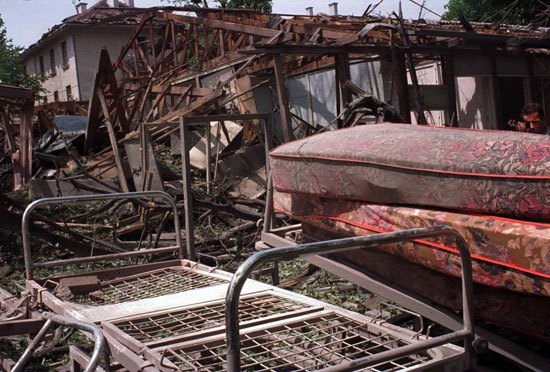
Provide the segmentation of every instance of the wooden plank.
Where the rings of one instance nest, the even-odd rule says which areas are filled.
[[[0,128],[4,131],[7,144],[8,153],[9,155],[13,154],[16,150],[16,143],[14,138],[13,133],[12,127],[10,123],[9,117],[6,111],[0,109]]]
[[[101,104],[96,93],[101,87],[102,73],[100,73],[111,66],[106,65],[107,61],[103,58],[101,53],[97,72],[96,72],[88,107],[88,115],[84,146],[84,154],[87,154],[89,150],[95,141],[100,123],[99,117],[100,117]]]
[[[286,92],[284,77],[283,73],[284,61],[282,55],[273,55],[277,91],[278,95],[279,111],[282,129],[283,131],[284,142],[288,142],[294,140],[294,133],[293,133],[291,117],[289,108],[288,99]]]
[[[240,111],[241,112],[258,113],[255,97],[252,88],[251,76],[247,75],[234,80],[237,95],[240,95],[237,101]],[[243,140],[247,142],[253,140],[257,135],[259,131],[259,120],[243,121]]]
[[[184,116],[197,110],[203,107],[224,96],[223,88],[217,87],[212,93],[207,96],[198,99],[192,102],[190,105],[169,113],[155,121],[146,123],[144,124],[149,125],[165,124],[168,122],[172,122],[178,119],[179,117]]]
[[[170,85],[167,84],[162,91],[157,94],[157,96],[153,102],[148,112],[144,117],[144,121],[148,121],[161,101],[165,98],[166,98],[166,94],[170,89]],[[188,86],[186,90],[182,94],[182,95],[186,95],[192,90],[192,86]],[[160,109],[157,111],[162,112]]]
[[[395,90],[397,94],[400,115],[405,119],[407,123],[411,123],[411,113],[407,77],[407,69],[405,63],[404,53],[396,50],[394,36],[394,32],[392,32],[391,51],[392,64],[393,68],[393,73],[395,84]]]
[[[152,19],[160,15],[160,13],[155,11],[151,11],[143,15],[139,25],[135,27],[131,34],[129,38],[129,42],[123,47],[121,52],[117,60],[114,64],[115,68],[119,68],[124,60],[133,43],[134,39],[140,34],[146,24]]]
[[[212,93],[214,89],[208,88],[197,87],[190,85],[172,85],[168,84],[168,87],[164,86],[160,84],[152,84],[149,92],[156,94],[163,93],[166,95],[175,95],[179,96],[185,94],[189,91],[189,95],[193,97],[201,97]],[[125,83],[123,86],[125,90],[131,91],[135,91],[144,89],[148,86],[134,83]]]
[[[127,183],[125,174],[116,138],[113,126],[111,122],[109,112],[105,98],[103,93],[101,89],[97,89],[97,95],[102,107],[104,116],[113,153],[117,167],[119,175],[119,180],[121,188],[124,192],[129,192],[129,188]]]
[[[449,55],[447,56],[441,56],[442,60],[442,66],[443,84],[447,87],[448,91],[448,117],[447,122],[450,126],[454,127],[458,127],[458,120],[456,90],[454,67],[454,57]]]
[[[36,334],[41,328],[44,325],[45,321],[44,319],[25,319],[23,320],[12,320],[5,322],[0,322],[0,336],[3,337],[18,335],[32,334]]]
[[[114,121],[119,120],[122,131],[125,135],[130,129],[129,126],[129,122],[126,115],[126,110],[120,98],[121,91],[118,86],[118,84],[111,62],[107,49],[102,49],[100,56],[100,63],[106,67],[101,71],[103,75],[102,81],[106,83],[109,87],[109,91],[113,97],[114,105],[116,108],[116,115],[113,119]]]
[[[224,30],[265,37],[272,37],[277,35],[280,31],[267,28],[252,26],[239,23],[234,23],[213,19],[185,16],[172,13],[163,13],[164,18],[170,20],[182,22],[193,25],[201,25],[208,26],[212,28]],[[292,35],[286,32],[281,41],[287,41],[292,39]]]
[[[20,185],[13,185],[16,187],[25,185],[30,182],[32,175],[32,139],[33,125],[32,121],[33,111],[33,100],[26,100],[20,109],[19,147],[19,163],[21,175]]]
[[[69,196],[80,195],[88,195],[98,193],[95,191],[91,191],[92,188],[96,190],[103,190],[104,193],[108,193],[113,192],[113,190],[94,181],[85,179],[78,180],[78,184],[83,185],[83,188],[78,188],[67,180],[56,180],[34,179],[30,183],[30,191],[33,198]],[[113,188],[117,188],[119,184],[111,180],[101,180],[105,183],[112,186]],[[86,185],[90,187],[90,189],[86,189]]]
[[[205,125],[205,138],[206,142],[205,155],[206,185],[206,192],[209,196],[211,192],[212,174],[211,170],[212,154],[212,141],[211,122],[207,122]],[[218,125],[225,125],[222,123],[218,123]]]
[[[164,190],[162,180],[158,168],[154,152],[150,141],[147,141],[147,148],[146,150],[148,158],[148,167],[147,172],[151,173],[151,179],[150,188],[144,187],[144,173],[141,167],[141,163],[140,159],[142,151],[140,141],[137,137],[124,142],[124,146],[132,174],[136,191],[155,190]]]
[[[187,255],[187,259],[194,261],[196,260],[196,256],[194,244],[194,227],[193,210],[191,184],[191,172],[189,150],[189,128],[183,118],[180,118],[181,155],[182,159],[182,177],[184,196],[184,204],[186,240]]]

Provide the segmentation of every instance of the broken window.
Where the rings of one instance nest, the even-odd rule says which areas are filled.
[[[62,58],[63,68],[66,69],[69,67],[68,63],[68,59],[67,46],[66,42],[62,42],[61,44]]]
[[[73,99],[72,94],[72,89],[70,85],[67,85],[66,88],[66,93],[67,101],[71,100]]]
[[[53,49],[51,49],[50,52],[50,72],[51,76],[52,76],[56,75],[55,62],[55,54]]]
[[[59,93],[58,91],[54,91],[54,102],[58,102],[59,100]]]

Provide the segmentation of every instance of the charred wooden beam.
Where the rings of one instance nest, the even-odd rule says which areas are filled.
[[[282,56],[277,54],[273,56],[273,57],[277,91],[279,107],[279,112],[283,133],[284,141],[287,142],[294,140],[294,136],[287,94],[285,84],[284,74],[283,70],[284,66],[284,61]]]

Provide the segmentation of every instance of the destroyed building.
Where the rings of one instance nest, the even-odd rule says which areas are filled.
[[[322,130],[376,121],[408,122],[482,129],[503,129],[508,119],[517,117],[524,102],[539,101],[548,110],[550,93],[548,82],[550,75],[547,29],[504,25],[468,24],[446,21],[404,20],[395,15],[386,18],[370,15],[362,17],[326,15],[316,16],[282,16],[252,11],[171,7],[155,9],[128,9],[113,19],[129,16],[141,20],[119,54],[113,56],[103,49],[91,93],[86,133],[82,154],[88,155],[98,139],[110,138],[113,151],[117,152],[115,142],[125,137],[141,138],[142,145],[170,138],[176,141],[178,134],[173,129],[180,117],[221,113],[273,113],[274,129],[279,140],[286,141]],[[258,121],[244,124],[245,141],[257,135]],[[121,163],[117,166],[120,183],[131,176]],[[110,135],[98,133],[101,122],[108,123]],[[142,158],[141,170],[147,172],[147,162]],[[114,17],[107,17],[103,22],[110,24]],[[128,188],[119,184],[120,190]]]
[[[22,54],[22,62],[28,74],[43,75],[46,79],[43,86],[46,91],[44,101],[49,102],[72,101],[88,101],[91,95],[91,85],[97,66],[97,62],[101,48],[106,48],[112,55],[116,55],[131,35],[134,28],[139,22],[139,18],[126,13],[135,6],[133,1],[101,0],[88,8],[86,3],[81,1],[76,4],[76,14],[66,18],[59,24],[55,25],[36,42],[28,47]],[[122,18],[117,16],[125,14]]]
[[[21,139],[10,143],[10,155],[19,152],[29,155],[8,157],[19,186],[29,184],[32,197],[93,194],[107,204],[81,213],[78,218],[100,215],[106,219],[122,216],[122,221],[95,228],[107,228],[110,239],[89,239],[77,248],[93,247],[94,257],[76,255],[48,262],[33,262],[29,236],[24,238],[26,287],[42,306],[64,315],[78,314],[102,325],[119,363],[129,369],[175,369],[238,366],[231,347],[226,355],[224,342],[239,340],[239,328],[224,333],[222,284],[228,286],[230,275],[218,269],[219,260],[234,261],[242,252],[235,235],[248,232],[246,244],[259,239],[257,249],[300,245],[293,222],[274,213],[269,153],[276,145],[330,130],[381,122],[410,123],[481,129],[501,129],[508,118],[517,116],[524,102],[540,101],[550,113],[550,36],[547,28],[461,22],[407,20],[394,13],[386,18],[367,13],[360,17],[338,15],[333,3],[334,15],[278,15],[246,10],[175,7],[127,9],[97,22],[106,24],[125,17],[140,19],[119,54],[102,48],[90,84],[90,95],[79,143],[56,133],[61,146],[33,148],[31,138],[43,137],[43,129],[28,125],[28,92],[0,91],[12,108],[2,117],[4,133]],[[335,339],[350,331],[337,328],[341,311],[314,301],[283,303],[279,296],[294,300],[288,293],[254,284],[242,292],[256,309],[245,315],[254,327],[243,330],[253,351],[246,360],[273,368],[314,369],[345,360],[349,355],[333,357],[342,343]],[[469,361],[473,335],[467,325],[472,323],[470,280],[452,284],[467,300],[457,306],[455,292],[446,294],[447,280],[438,281],[446,297],[463,316],[441,312],[432,313],[466,343],[464,349],[442,348],[435,354],[416,354],[403,364],[427,364],[465,354]],[[38,215],[31,226],[45,237],[44,226],[59,228],[66,235],[59,247],[82,239],[80,220],[70,219],[55,223]],[[86,264],[104,258],[113,265],[91,273],[87,266],[84,275],[39,277],[41,269]],[[270,317],[289,332],[290,349],[272,353],[280,341],[268,320],[262,325],[256,316],[274,303]],[[320,344],[304,343],[300,334],[313,323],[329,329]],[[360,328],[350,339],[375,348],[383,346],[368,332]],[[84,366],[92,359],[77,347],[70,349],[71,362]],[[400,347],[403,342],[385,329],[374,327],[374,332]],[[129,207],[111,198],[123,198],[133,191],[153,193],[136,196]],[[464,267],[466,254],[458,242],[453,263]],[[514,348],[492,336],[491,340],[504,354],[513,354]],[[539,313],[521,325],[540,332]],[[539,358],[523,352],[525,367],[542,365]],[[188,313],[201,319],[196,329],[186,330]],[[52,199],[38,204],[53,204],[55,217],[65,206]],[[427,287],[432,274],[407,284]],[[419,313],[433,311],[429,306],[410,300]],[[265,270],[279,284],[276,262]],[[299,322],[280,314],[289,310],[302,317]],[[162,328],[167,317],[177,325],[170,332]],[[532,296],[526,299],[543,308],[543,298]],[[437,227],[421,234],[447,233],[446,228]],[[294,177],[306,188],[313,177],[305,170],[306,182]],[[195,291],[183,305],[181,291]],[[361,280],[352,270],[340,270],[350,278]],[[371,126],[362,128],[391,131],[390,126]],[[411,344],[422,340],[404,331]],[[323,231],[310,226],[320,242]],[[501,311],[500,315],[513,323],[518,320]],[[409,125],[398,125],[406,139]],[[6,208],[13,216],[24,207]],[[387,290],[397,300],[407,296]],[[218,232],[214,220],[226,223]],[[155,311],[153,328],[148,311]],[[152,261],[154,255],[161,255],[166,260]],[[185,228],[178,223],[180,213],[184,218]],[[168,223],[174,231],[161,231]],[[136,306],[125,306],[129,301],[138,301]],[[520,302],[510,301],[507,310]],[[13,94],[23,100],[13,103]],[[404,264],[402,272],[413,272]],[[325,361],[318,352],[330,355]],[[121,262],[132,265],[119,269]],[[10,118],[25,114],[25,119]]]

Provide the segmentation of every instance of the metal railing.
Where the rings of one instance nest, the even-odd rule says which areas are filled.
[[[119,193],[92,195],[70,196],[39,199],[28,205],[23,214],[22,221],[22,230],[23,250],[25,262],[25,271],[27,280],[33,279],[33,262],[31,252],[29,225],[32,213],[37,207],[47,205],[73,202],[77,203],[104,200],[132,199],[160,198],[168,202],[172,210],[176,234],[176,242],[180,259],[183,258],[183,249],[180,231],[180,222],[176,204],[170,195],[162,191],[145,191],[143,192]],[[132,257],[150,254],[158,254],[175,249],[160,248],[137,251],[103,255],[58,261],[52,261],[49,266],[48,263],[40,263],[42,267],[65,265],[72,263],[82,263],[110,259]],[[191,252],[186,252],[190,256]]]
[[[225,301],[226,305],[225,315],[226,326],[227,364],[228,371],[233,372],[240,371],[239,297],[245,282],[256,267],[271,261],[290,260],[309,255],[326,254],[357,249],[371,248],[385,244],[409,241],[424,238],[447,235],[455,238],[460,255],[462,268],[463,329],[444,335],[411,344],[370,356],[357,359],[324,369],[323,371],[349,371],[370,366],[417,352],[423,351],[455,341],[464,340],[464,353],[467,370],[473,365],[473,343],[474,339],[472,267],[470,255],[466,241],[452,228],[445,226],[435,226],[374,235],[354,237],[271,249],[259,252],[248,258],[238,269],[233,276],[228,288]]]
[[[88,365],[84,371],[85,372],[94,372],[98,366],[105,347],[105,339],[100,327],[92,323],[74,320],[52,314],[44,314],[43,316],[46,320],[46,321],[38,333],[29,344],[18,361],[17,362],[12,369],[12,372],[20,372],[25,370],[25,367],[32,357],[33,353],[47,333],[54,324],[58,324],[73,328],[93,334],[94,340],[94,349]]]

